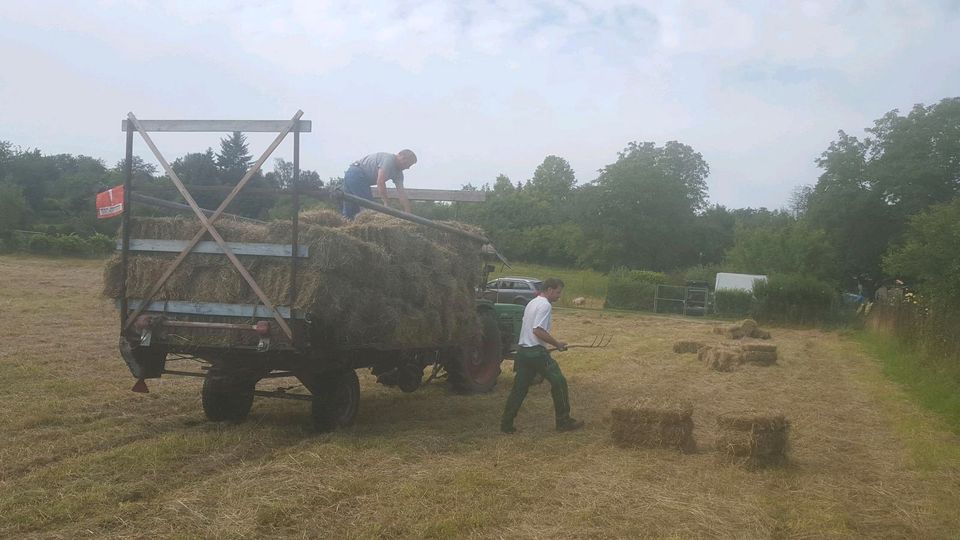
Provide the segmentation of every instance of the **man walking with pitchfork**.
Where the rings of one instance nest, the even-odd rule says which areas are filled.
[[[574,419],[569,415],[570,409],[567,382],[556,361],[550,355],[546,345],[554,346],[558,351],[566,351],[567,343],[557,340],[550,334],[552,309],[552,304],[561,298],[564,286],[563,280],[549,277],[543,284],[542,292],[525,307],[516,358],[516,373],[513,387],[507,401],[501,422],[501,432],[512,433],[516,431],[513,422],[521,406],[536,375],[539,374],[551,383],[551,391],[556,417],[556,430],[561,431],[571,431],[583,427],[583,422]]]

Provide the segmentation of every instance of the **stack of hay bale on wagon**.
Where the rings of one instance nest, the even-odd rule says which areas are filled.
[[[345,349],[354,348],[402,349],[477,342],[479,335],[474,299],[481,259],[477,243],[443,231],[430,229],[374,212],[363,212],[351,223],[327,209],[302,212],[300,219],[299,244],[308,248],[309,257],[298,264],[295,308],[309,313],[320,342]],[[179,300],[241,304],[259,304],[257,297],[224,255],[191,253],[156,295],[155,300]],[[269,299],[277,305],[290,305],[290,262],[288,258],[238,256]],[[293,236],[290,221],[277,221],[260,224],[223,220],[216,227],[227,242],[290,243]],[[140,253],[130,255],[126,294],[131,298],[144,298],[177,254]],[[131,219],[131,238],[190,240],[199,228],[195,218],[143,218]],[[119,255],[108,262],[105,272],[105,295],[119,299],[121,267]],[[477,233],[466,225],[450,223],[459,228]]]

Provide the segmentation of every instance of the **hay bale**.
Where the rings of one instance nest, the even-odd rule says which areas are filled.
[[[611,427],[611,435],[617,445],[625,447],[667,448],[675,448],[683,452],[695,452],[696,444],[693,436],[692,405],[685,402],[657,402],[647,399],[640,400],[623,400],[616,403],[611,411],[612,422]]]
[[[740,345],[741,351],[741,363],[751,363],[759,365],[768,366],[776,363],[778,359],[777,346],[769,344],[749,343],[744,343]]]
[[[702,347],[698,353],[698,359],[704,362],[708,368],[716,371],[727,372],[733,372],[741,362],[741,355],[739,351],[717,346],[719,347]]]
[[[673,350],[676,353],[696,353],[705,346],[704,342],[688,340],[681,340],[674,343]]]
[[[476,242],[379,214],[366,213],[350,224],[329,210],[310,210],[300,215],[299,243],[309,248],[309,257],[299,263],[295,307],[309,312],[316,323],[310,327],[321,344],[344,348],[370,347],[388,349],[471,343],[479,339],[473,295],[480,271],[480,250]],[[260,303],[254,293],[225,257],[214,254],[189,254],[158,294],[155,299],[252,304]],[[238,257],[272,302],[289,306],[289,258],[242,256]],[[129,298],[143,298],[177,254],[132,253],[129,259],[127,286]],[[290,243],[292,230],[289,220],[258,224],[218,221],[216,226],[226,241]],[[133,238],[191,239],[201,225],[190,218],[137,218],[130,221]],[[120,297],[120,258],[110,258],[104,271],[104,294],[112,298]]]
[[[787,462],[789,422],[782,414],[762,415],[758,413],[735,414],[729,413],[718,416],[718,427],[720,431],[716,443],[716,448],[722,460],[737,463],[753,468],[781,465]]]
[[[335,211],[323,208],[313,209],[302,211],[299,216],[299,221],[301,225],[317,225],[331,227],[341,227],[349,223],[341,214]]]
[[[768,366],[777,363],[778,357],[776,352],[754,351],[744,351],[741,355],[741,363],[750,363],[759,365]]]
[[[714,326],[712,330],[714,334],[721,334],[731,339],[741,339],[745,337],[750,337],[762,339],[770,339],[770,333],[759,328],[755,320],[751,319],[745,319],[735,324],[729,325],[722,325]]]
[[[752,343],[741,343],[740,347],[742,351],[752,351],[773,352],[777,352],[777,346],[772,344]]]

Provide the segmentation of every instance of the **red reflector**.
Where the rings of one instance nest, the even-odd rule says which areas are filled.
[[[267,321],[260,321],[256,324],[255,329],[258,334],[262,336],[269,336],[270,332],[270,323]]]
[[[144,379],[139,379],[135,384],[132,389],[133,392],[140,393],[149,393],[149,390],[146,384]]]

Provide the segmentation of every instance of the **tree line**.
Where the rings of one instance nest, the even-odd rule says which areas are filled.
[[[665,272],[680,272],[692,277],[710,276],[719,270],[758,274],[800,274],[814,277],[839,289],[871,291],[894,277],[909,280],[960,300],[960,121],[960,98],[948,98],[929,106],[917,105],[905,115],[895,109],[880,117],[861,139],[841,131],[820,156],[812,157],[822,172],[814,184],[797,186],[788,202],[780,209],[731,208],[708,203],[706,183],[710,165],[690,146],[674,141],[661,145],[650,142],[631,142],[592,180],[579,184],[567,160],[549,155],[526,182],[515,182],[503,175],[478,188],[488,194],[485,204],[422,204],[417,211],[440,218],[459,219],[481,225],[505,254],[528,262],[580,266],[606,271],[620,267]]]
[[[416,203],[414,212],[437,219],[455,219],[481,226],[507,257],[534,263],[583,267],[607,271],[620,268],[666,272],[707,279],[718,270],[765,274],[787,273],[808,275],[849,291],[861,286],[868,292],[892,276],[912,280],[960,300],[960,202],[960,98],[948,98],[930,106],[918,105],[904,115],[895,109],[878,118],[862,138],[841,132],[820,156],[811,156],[822,171],[815,183],[797,187],[782,209],[732,208],[709,203],[706,180],[711,169],[700,153],[684,142],[630,142],[591,181],[579,182],[568,161],[559,156],[547,156],[528,179],[516,182],[505,176],[462,188],[486,191],[486,203]],[[114,233],[118,220],[96,220],[93,205],[95,193],[122,182],[123,161],[110,168],[97,158],[67,154],[43,155],[38,149],[17,149],[9,142],[0,141],[0,240],[8,241],[15,230],[55,231],[64,234]],[[215,208],[252,162],[243,133],[234,133],[222,138],[219,150],[189,153],[173,161],[172,167],[193,192],[200,206]],[[257,194],[241,197],[229,211],[263,219],[289,217],[289,201],[282,196]],[[132,165],[135,185],[139,191],[173,200],[178,198],[171,183],[153,166],[136,157]],[[255,175],[250,187],[292,188],[292,164],[279,158],[271,173]],[[325,185],[316,171],[301,171],[301,184],[312,189]]]

